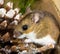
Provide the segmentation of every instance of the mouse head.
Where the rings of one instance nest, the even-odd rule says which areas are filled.
[[[18,30],[24,33],[28,33],[34,31],[34,28],[40,25],[40,19],[44,18],[43,17],[42,18],[43,14],[38,12],[32,12],[34,13],[30,13],[25,16],[21,21],[17,27],[16,26],[17,30]]]
[[[53,36],[55,37],[53,38],[57,38],[54,36],[57,36],[59,35],[59,30],[55,23],[55,21],[51,18],[54,18],[48,15],[50,14],[45,15],[45,13],[41,12],[35,12],[30,14],[29,14],[24,18],[23,19],[20,23],[16,28],[16,30],[21,32],[23,34],[28,34],[32,32],[34,32],[37,36],[37,38],[45,36],[48,34],[51,34],[49,35]]]

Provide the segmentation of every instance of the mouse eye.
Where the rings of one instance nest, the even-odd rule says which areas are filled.
[[[22,28],[23,30],[27,30],[28,29],[28,25],[23,25]]]

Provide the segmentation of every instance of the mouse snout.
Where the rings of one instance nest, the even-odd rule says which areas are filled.
[[[19,31],[14,31],[14,33],[13,37],[16,38],[19,36],[20,36],[24,33]]]

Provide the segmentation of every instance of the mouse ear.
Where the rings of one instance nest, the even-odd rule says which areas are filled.
[[[40,20],[40,14],[39,13],[35,13],[33,14],[32,15],[32,21],[36,23]]]
[[[33,11],[31,9],[29,5],[26,9],[26,13],[29,13]]]
[[[36,23],[40,21],[40,18],[41,20],[44,16],[45,15],[41,12],[34,12],[36,13],[32,14],[32,21]]]

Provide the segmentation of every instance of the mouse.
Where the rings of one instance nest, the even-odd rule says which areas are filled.
[[[37,48],[37,49],[39,52],[44,51],[51,48],[54,48],[57,43],[57,42],[59,35],[59,26],[56,19],[54,15],[49,12],[45,11],[39,11],[41,10],[35,11],[37,10],[33,11],[32,11],[28,13],[23,16],[21,21],[20,22],[18,26],[17,25],[15,31],[18,31],[22,33],[18,36],[16,37],[19,39],[27,38],[23,41],[26,43],[34,43],[39,45],[43,45],[42,46],[41,48]]]

